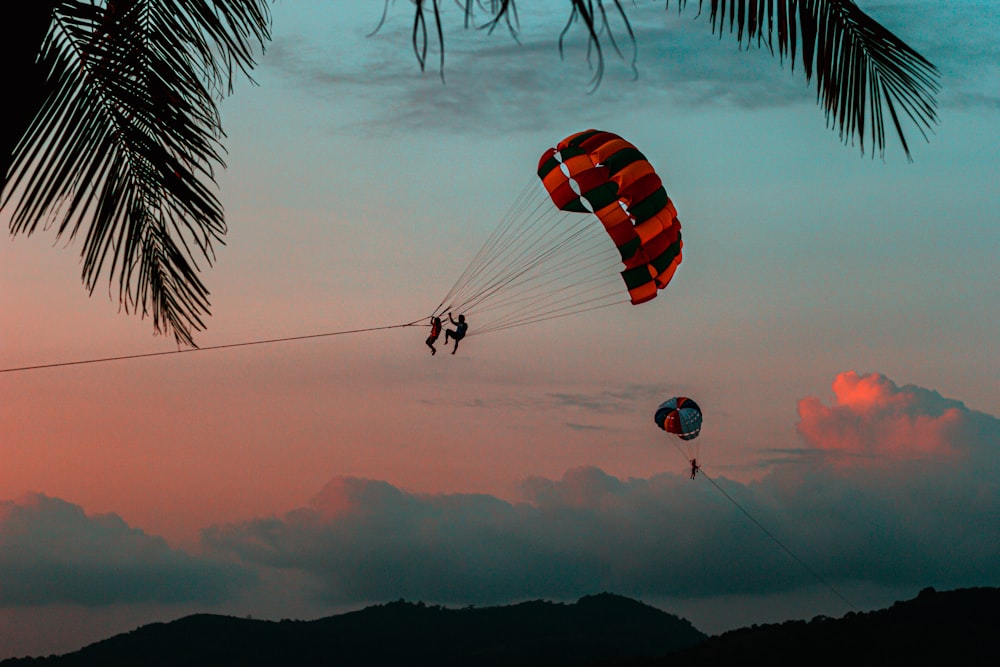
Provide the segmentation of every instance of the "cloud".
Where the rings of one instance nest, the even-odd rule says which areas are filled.
[[[339,476],[325,485],[309,504],[282,515],[209,527],[202,532],[204,555],[195,556],[170,548],[163,540],[128,526],[118,515],[86,515],[79,506],[40,494],[0,503],[0,607],[51,604],[184,603],[203,604],[241,600],[267,582],[281,582],[280,595],[316,605],[351,606],[403,597],[447,604],[490,604],[537,598],[566,600],[602,590],[659,600],[783,594],[817,586],[816,576],[838,589],[1000,585],[1000,420],[928,388],[897,384],[881,374],[846,372],[835,377],[830,405],[813,396],[799,401],[802,448],[780,450],[780,460],[761,480],[744,484],[725,478],[709,467],[696,481],[673,473],[622,479],[593,466],[569,469],[561,478],[532,477],[523,481],[516,502],[474,493],[416,494],[381,480]],[[599,413],[608,405],[574,396],[568,402]]]
[[[79,506],[41,494],[31,494],[17,500],[0,502],[0,607],[65,603],[95,606],[132,602],[178,603],[183,602],[215,603],[225,599],[236,587],[248,584],[252,578],[244,568],[212,560],[200,559],[170,548],[164,540],[130,527],[116,514],[87,516]]]
[[[888,584],[940,577],[942,585],[965,585],[984,580],[996,583],[1000,573],[1000,419],[968,408],[962,402],[914,385],[901,386],[879,373],[860,374],[853,371],[839,374],[833,381],[834,405],[826,406],[814,396],[800,400],[798,430],[807,445],[798,461],[794,455],[761,483],[778,506],[789,508],[789,520],[821,556],[827,570],[845,578],[859,575],[866,580]],[[844,555],[839,561],[829,556],[839,551]]]
[[[294,81],[311,96],[338,102],[346,95],[369,102],[370,111],[353,128],[380,134],[389,128],[417,131],[443,127],[453,131],[536,131],[538,127],[562,127],[567,115],[589,117],[592,125],[635,106],[670,104],[671,108],[735,107],[752,110],[815,103],[815,82],[807,82],[801,62],[782,61],[757,44],[741,47],[731,33],[713,34],[708,16],[694,10],[666,12],[659,2],[626,8],[635,38],[635,52],[620,22],[614,22],[620,54],[604,39],[604,74],[597,90],[591,90],[596,64],[579,21],[567,30],[561,54],[558,40],[568,17],[567,7],[521,8],[520,28],[516,41],[504,28],[491,32],[462,27],[462,11],[444,11],[445,64],[443,81],[440,73],[436,38],[431,37],[427,71],[421,72],[411,47],[412,8],[390,8],[386,23],[375,34],[369,34],[381,12],[363,8],[353,10],[354,30],[314,32],[315,25],[278,31],[262,65],[286,81]],[[995,84],[997,80],[995,29],[1000,15],[992,2],[954,3],[943,13],[937,3],[884,3],[866,10],[939,66],[946,83],[940,98],[943,106],[992,108],[1000,103]]]
[[[676,390],[676,385],[665,383],[647,383],[645,384],[628,384],[613,388],[597,387],[587,391],[580,390],[573,392],[547,392],[536,394],[529,394],[522,391],[515,397],[500,397],[488,399],[479,398],[469,399],[419,399],[423,403],[430,405],[446,405],[467,408],[480,408],[492,410],[500,408],[537,412],[554,411],[561,411],[567,407],[585,414],[600,415],[634,414],[636,402],[645,400],[651,395],[667,395],[669,391]]]
[[[600,414],[615,414],[630,413],[634,411],[635,401],[644,399],[650,395],[664,394],[668,387],[664,383],[655,385],[628,385],[616,390],[601,389],[589,392],[549,392],[539,401],[548,408],[560,409],[566,407],[576,408],[585,412]]]
[[[938,392],[909,385],[901,388],[881,374],[862,375],[852,371],[838,375],[832,385],[836,403],[828,408],[816,397],[803,398],[797,406],[800,419],[798,430],[811,446],[832,454],[832,460],[837,465],[893,466],[901,461],[930,460],[936,465],[958,456],[966,456],[981,443],[961,437],[973,415],[961,402],[943,398]]]
[[[942,88],[939,98],[942,107],[964,110],[995,110],[1000,107],[1000,42],[996,38],[1000,22],[1000,5],[990,0],[964,0],[951,2],[946,5],[930,1],[897,0],[893,2],[883,2],[868,11],[911,45],[937,67],[942,77]]]
[[[529,413],[557,412],[564,415],[568,409],[575,414],[575,420],[561,422],[564,427],[577,431],[589,431],[620,432],[620,427],[603,423],[587,423],[589,419],[609,417],[627,417],[631,421],[637,402],[647,401],[649,396],[669,396],[671,391],[676,391],[678,387],[663,383],[627,384],[608,389],[604,386],[588,388],[576,384],[577,392],[542,392],[535,394],[522,390],[515,396],[500,396],[488,398],[447,398],[419,399],[421,403],[433,406],[447,406],[470,409],[519,411]],[[652,422],[652,412],[647,418]]]
[[[523,18],[516,41],[505,30],[492,33],[461,27],[461,19],[451,15],[445,26],[445,61],[443,78],[438,70],[437,43],[432,39],[427,71],[421,72],[412,52],[410,10],[398,9],[389,13],[389,21],[374,35],[345,34],[339,40],[293,32],[277,33],[262,65],[312,96],[338,102],[345,94],[371,102],[372,111],[355,128],[382,132],[385,128],[479,130],[485,127],[515,131],[534,131],[542,124],[562,125],[567,114],[606,117],[620,109],[649,104],[670,94],[673,103],[689,107],[721,104],[755,108],[813,102],[802,77],[783,71],[776,59],[756,48],[741,53],[734,37],[721,41],[711,34],[710,23],[693,15],[665,14],[661,6],[630,7],[628,11],[635,37],[635,52],[625,30],[617,25],[615,38],[622,53],[616,53],[606,35],[603,41],[603,73],[599,87],[593,88],[598,60],[589,50],[581,22],[569,28],[560,54],[559,37],[569,13],[559,8]]]
[[[592,425],[569,422],[564,422],[564,426],[567,428],[578,431],[608,431],[606,427],[598,425]]]
[[[202,534],[206,547],[236,558],[249,566],[296,572],[311,580],[303,591],[330,603],[361,603],[402,597],[449,604],[484,604],[539,597],[564,600],[603,589],[640,597],[679,598],[781,593],[820,583],[833,586],[921,586],[997,585],[1000,581],[1000,488],[997,459],[1000,421],[924,388],[896,385],[885,376],[843,373],[834,380],[835,406],[825,407],[815,399],[802,399],[800,429],[807,447],[782,452],[783,463],[759,481],[748,484],[707,476],[691,481],[681,474],[621,479],[592,466],[568,470],[560,480],[536,477],[523,481],[521,500],[512,503],[484,494],[414,494],[382,481],[348,477],[334,478],[309,505],[282,516],[211,527]],[[842,465],[839,454],[846,449],[880,465]]]
[[[335,478],[308,506],[281,517],[217,527],[204,531],[205,544],[259,566],[297,569],[311,574],[322,598],[334,603],[405,598],[458,603],[491,603],[537,596],[568,600],[588,591],[611,590],[638,593],[649,588],[695,592],[704,587],[697,575],[711,559],[700,554],[698,530],[684,507],[669,500],[680,481],[669,477],[651,480],[619,480],[593,467],[569,470],[561,480],[531,479],[524,483],[526,502],[510,503],[491,496],[472,494],[425,495],[408,493],[381,481],[352,478]],[[712,582],[711,589],[719,584],[740,589],[745,580],[730,569],[725,582]],[[746,532],[738,526],[728,526],[729,541]],[[696,567],[664,567],[664,560],[681,561]]]

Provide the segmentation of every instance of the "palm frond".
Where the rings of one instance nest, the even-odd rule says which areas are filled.
[[[172,334],[179,343],[194,345],[192,331],[204,329],[203,317],[209,313],[208,291],[199,276],[198,261],[214,262],[214,243],[221,243],[226,230],[222,207],[210,186],[215,185],[215,168],[224,167],[221,124],[214,96],[231,89],[233,70],[253,67],[253,43],[265,44],[269,20],[257,0],[118,0],[82,2],[61,1],[40,57],[48,76],[48,96],[17,148],[3,205],[16,196],[10,232],[31,234],[41,227],[55,227],[57,236],[68,234],[71,241],[83,232],[83,281],[91,293],[105,273],[125,310],[152,316],[155,331]]]
[[[902,111],[926,138],[937,122],[935,94],[939,91],[938,73],[934,65],[849,0],[709,0],[711,28],[721,34],[726,28],[728,7],[728,28],[742,44],[750,45],[754,41],[774,52],[775,42],[780,59],[788,58],[793,70],[798,50],[808,82],[815,76],[818,102],[825,113],[828,126],[837,129],[844,143],[856,138],[863,153],[867,136],[870,140],[872,153],[884,154],[886,139],[883,112],[887,110],[907,158],[911,156],[898,111]]]
[[[884,155],[886,143],[886,124],[883,113],[887,111],[907,158],[912,159],[900,116],[906,115],[926,140],[937,122],[935,94],[939,91],[938,73],[934,65],[849,0],[708,0],[711,29],[721,37],[726,30],[735,34],[740,45],[766,47],[783,61],[788,58],[793,69],[798,55],[808,81],[816,80],[817,101],[826,115],[827,125],[837,130],[845,144],[857,138],[863,154],[869,140],[872,154]],[[632,62],[635,67],[635,38],[622,0],[571,0],[569,17],[557,41],[562,56],[565,36],[573,25],[581,21],[588,36],[588,59],[594,70],[593,86],[600,85],[604,70],[605,41],[622,57],[615,31],[609,16],[621,17],[621,29],[632,45]],[[455,0],[464,10],[467,27],[476,11],[489,15],[485,25],[492,28],[505,18],[516,37],[516,23],[508,20],[516,14],[515,0]],[[421,69],[426,65],[427,34],[425,29],[418,37],[417,25],[425,25],[424,6],[429,3],[433,6],[443,69],[444,38],[441,29],[439,0],[411,0],[416,8],[414,47]],[[683,11],[688,0],[677,0],[678,11]],[[705,0],[699,0],[699,16]]]

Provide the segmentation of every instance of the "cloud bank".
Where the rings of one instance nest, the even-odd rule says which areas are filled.
[[[77,505],[41,494],[31,494],[17,500],[0,502],[0,607],[68,603],[95,606],[134,602],[180,603],[184,602],[217,603],[253,580],[244,567],[194,557],[169,547],[164,540],[130,527],[116,514],[89,516]]]
[[[815,397],[801,400],[799,430],[805,446],[761,481],[745,485],[721,477],[695,480],[673,475],[620,479],[591,466],[569,470],[561,479],[531,478],[522,483],[523,499],[513,504],[484,494],[412,494],[383,481],[345,477],[333,479],[308,506],[278,517],[213,527],[204,532],[205,545],[255,567],[288,570],[311,577],[311,592],[329,603],[377,601],[402,597],[432,602],[484,604],[539,597],[565,600],[604,589],[641,597],[687,597],[778,593],[817,584],[815,574],[832,585],[926,586],[993,585],[1000,583],[1000,491],[997,473],[1000,420],[927,389],[909,385],[900,387],[880,374],[841,373],[833,382],[834,403],[828,407]],[[792,561],[782,547],[793,552],[802,563]]]
[[[96,606],[120,603],[214,603],[245,599],[265,582],[281,582],[280,597],[313,605],[350,606],[403,598],[446,604],[493,604],[536,598],[565,600],[605,590],[645,599],[698,599],[790,593],[822,583],[840,588],[1000,585],[1000,420],[929,389],[896,383],[881,374],[846,372],[833,379],[831,403],[812,396],[799,401],[801,449],[787,452],[760,481],[742,485],[708,470],[696,481],[671,473],[623,480],[594,467],[573,468],[558,479],[535,477],[524,480],[516,503],[483,494],[430,494],[410,492],[380,480],[338,476],[327,483],[308,505],[279,516],[213,526],[202,531],[204,555],[192,556],[130,526],[115,514],[88,516],[79,506],[40,494],[0,503],[0,607],[68,603]],[[556,395],[553,399],[605,410],[606,403]]]

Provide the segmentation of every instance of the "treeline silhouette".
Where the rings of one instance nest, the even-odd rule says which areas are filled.
[[[681,667],[743,664],[857,667],[900,665],[935,666],[972,665],[1000,666],[1000,588],[978,587],[942,592],[927,587],[914,599],[895,603],[886,609],[864,613],[851,612],[838,619],[820,616],[809,621],[793,620],[778,624],[755,625],[731,631],[709,638],[695,647],[677,652],[665,658],[645,658],[596,662],[601,667]]]
[[[58,657],[9,659],[0,663],[2,667],[40,664],[47,667],[186,666],[234,667],[335,665],[339,666],[426,665],[574,665],[593,659],[666,654],[701,642],[708,637],[684,619],[622,596],[602,594],[582,598],[574,604],[533,601],[506,606],[453,609],[402,600],[312,621],[267,621],[198,613],[169,623],[150,624]]]
[[[916,598],[876,611],[752,626],[709,637],[681,618],[631,599],[607,593],[584,597],[573,604],[533,601],[507,606],[453,609],[402,600],[312,621],[266,621],[207,614],[192,615],[173,622],[147,625],[61,656],[17,658],[0,661],[0,667],[44,666],[188,666],[192,667],[350,665],[470,665],[636,667],[741,664],[798,665],[999,665],[1000,657],[1000,589],[980,587],[941,592],[927,587]]]

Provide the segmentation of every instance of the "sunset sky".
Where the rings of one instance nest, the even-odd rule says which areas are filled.
[[[571,133],[594,127],[619,134],[638,146],[656,168],[680,214],[685,261],[659,298],[476,337],[476,320],[457,354],[428,354],[425,327],[403,327],[295,341],[0,374],[0,657],[61,653],[138,626],[198,612],[309,619],[396,599],[479,606],[542,598],[566,601],[603,591],[625,594],[686,618],[702,631],[879,608],[929,587],[1000,586],[1000,4],[987,0],[858,2],[861,7],[933,62],[940,70],[939,124],[927,142],[907,123],[912,163],[892,135],[883,160],[830,130],[800,67],[711,34],[708,16],[651,1],[628,7],[638,46],[637,73],[612,54],[595,92],[578,27],[561,60],[556,42],[569,3],[519,3],[521,35],[463,29],[460,9],[445,2],[445,82],[435,66],[421,73],[411,49],[409,3],[391,4],[386,24],[373,36],[383,3],[351,0],[286,0],[273,5],[273,39],[253,77],[222,103],[227,168],[218,177],[230,233],[203,277],[211,291],[212,315],[196,340],[200,347],[400,325],[427,316],[445,295],[533,175],[542,152]],[[123,313],[103,285],[90,297],[80,282],[79,245],[41,232],[0,243],[0,369],[177,350],[172,339],[153,335],[151,321]],[[696,399],[705,412],[698,453],[706,476],[690,481],[685,458],[652,420],[657,404],[677,394]]]

